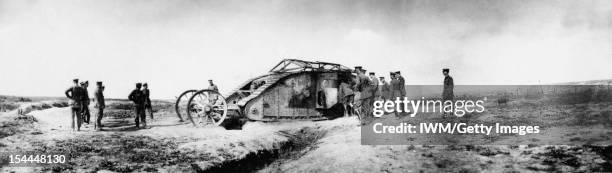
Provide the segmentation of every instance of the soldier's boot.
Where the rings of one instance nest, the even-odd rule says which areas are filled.
[[[139,128],[140,122],[139,121],[140,117],[137,115],[136,114],[135,123],[135,127],[138,128]]]

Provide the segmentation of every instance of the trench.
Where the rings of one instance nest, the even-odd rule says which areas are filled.
[[[227,161],[205,169],[201,169],[196,164],[191,166],[198,172],[210,173],[217,172],[256,172],[264,169],[276,163],[282,163],[283,161],[287,161],[299,158],[304,155],[309,151],[316,149],[319,140],[326,135],[326,131],[309,127],[306,127],[294,132],[284,131],[278,132],[278,134],[287,137],[288,140],[280,143],[278,148],[262,150],[249,153],[244,157],[240,159]]]

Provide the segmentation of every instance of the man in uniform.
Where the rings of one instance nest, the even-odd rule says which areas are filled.
[[[399,92],[400,93],[398,93],[401,100],[403,100],[406,96],[405,84],[405,80],[404,79],[402,75],[401,77],[401,73],[400,71],[396,71],[394,74],[397,79],[398,83],[397,84],[397,88]],[[404,110],[404,105],[402,104],[400,104],[400,110]],[[401,112],[403,113],[398,113],[401,114],[405,114],[405,112]]]
[[[353,79],[345,79],[341,81],[340,82],[338,96],[341,103],[342,103],[344,110],[344,117],[351,116],[353,112],[352,105],[354,97],[354,93],[352,87],[353,85],[351,81]]]
[[[84,81],[86,82],[81,83],[81,85],[84,90],[85,98],[84,97],[83,114],[85,123],[90,124],[90,118],[91,116],[89,108],[90,102],[91,101],[89,96],[88,89],[87,89],[89,84],[88,81]]]
[[[98,112],[95,124],[96,125],[95,128],[99,130],[100,130],[102,126],[101,122],[103,115],[103,111],[105,107],[105,102],[103,92],[105,87],[103,85],[101,81],[97,81],[99,82],[96,82],[97,88],[94,94],[95,99],[96,103],[95,107],[98,109]]]
[[[445,78],[444,79],[443,86],[443,90],[442,94],[443,102],[449,101],[453,101],[454,99],[454,92],[453,94],[454,84],[453,79],[449,74],[449,69],[447,68],[443,68],[442,71]],[[443,112],[443,116],[446,116],[446,112]]]
[[[217,92],[219,91],[217,85],[214,84],[212,79],[207,80],[209,81],[209,87],[208,88],[209,90],[213,90]]]
[[[389,99],[390,99],[391,88],[390,87],[389,83],[385,80],[384,76],[380,76],[379,79],[381,83],[381,98],[384,102],[385,101]]]
[[[375,72],[370,72],[369,75],[370,80],[372,81],[371,86],[371,91],[373,95],[373,99],[375,100],[379,98],[380,97],[379,86],[379,81],[375,75]]]
[[[72,117],[71,126],[72,130],[75,130],[75,117],[77,120],[76,122],[77,126],[77,131],[80,131],[80,128],[83,120],[81,115],[83,108],[83,103],[84,93],[83,89],[79,86],[79,82],[78,78],[73,80],[74,85],[70,88],[65,91],[65,96],[71,100],[71,109]]]
[[[401,77],[401,73],[402,72],[399,71],[395,72],[396,77],[399,83],[400,88],[398,89],[400,89],[400,93],[403,100],[403,97],[406,97],[405,82],[405,80],[402,75]]]
[[[366,72],[367,71],[360,66],[356,66],[358,67],[355,67],[355,71],[357,74],[357,78],[356,89],[359,94],[359,100],[361,105],[363,109],[362,116],[362,118],[369,117],[371,117],[372,108],[373,104],[373,93],[371,93],[371,86],[372,80],[371,82],[370,78],[365,75]]]
[[[143,123],[143,128],[146,128],[146,116],[144,112],[144,105],[145,99],[144,95],[141,90],[142,84],[140,83],[136,83],[136,88],[132,91],[128,97],[129,100],[134,102],[135,106],[135,110],[136,116],[135,120],[136,128],[139,128],[140,121],[144,122]]]
[[[153,113],[152,106],[150,98],[150,92],[148,88],[148,84],[144,82],[142,92],[144,96],[145,99],[144,106],[145,111],[148,111],[151,119],[153,119]]]

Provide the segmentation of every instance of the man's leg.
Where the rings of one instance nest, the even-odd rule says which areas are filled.
[[[90,115],[91,117],[90,111],[88,106],[86,106],[84,110],[85,112],[84,111],[85,115],[85,122],[88,124],[90,124]]]
[[[101,128],[102,126],[101,122],[103,115],[103,108],[98,108],[98,113],[96,121],[97,128]]]
[[[140,111],[140,116],[143,126],[144,127],[146,127],[147,126],[146,119],[145,109],[143,108],[141,108]]]
[[[71,129],[74,130],[75,130],[75,125],[76,121],[75,123],[75,117],[76,119],[78,115],[76,110],[73,108],[71,108],[71,112],[72,116],[71,121]]]
[[[137,128],[139,127],[140,117],[139,110],[141,109],[137,107],[135,107],[135,124]]]
[[[152,106],[148,106],[147,109],[149,113],[151,119],[154,119],[153,114]]]
[[[82,109],[79,109],[78,113],[77,111],[77,131],[80,131],[80,128],[83,122],[83,113]]]

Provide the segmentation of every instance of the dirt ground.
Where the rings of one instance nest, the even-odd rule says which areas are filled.
[[[220,127],[194,127],[190,124],[180,123],[169,104],[160,104],[156,109],[154,120],[148,119],[149,128],[143,129],[134,128],[134,123],[128,108],[114,107],[109,108],[103,121],[104,131],[95,131],[92,124],[86,125],[78,132],[70,130],[70,109],[54,107],[31,111],[25,116],[19,116],[12,112],[0,113],[2,125],[0,136],[0,152],[34,151],[44,153],[66,153],[69,159],[67,163],[44,167],[9,167],[2,165],[2,172],[143,172],[333,172],[554,172],[559,171],[584,172],[611,171],[612,148],[608,145],[553,146],[537,145],[381,145],[375,146],[361,145],[360,122],[354,117],[349,117],[317,122],[307,121],[276,123],[248,122],[241,130],[226,130]],[[607,103],[590,107],[589,115],[599,115],[608,110],[612,104]],[[502,114],[515,115],[509,112],[491,112],[497,115]],[[482,115],[477,118],[486,119],[490,115]],[[549,114],[561,114],[556,111]],[[387,119],[392,122],[399,119]],[[96,113],[92,107],[92,115]]]

